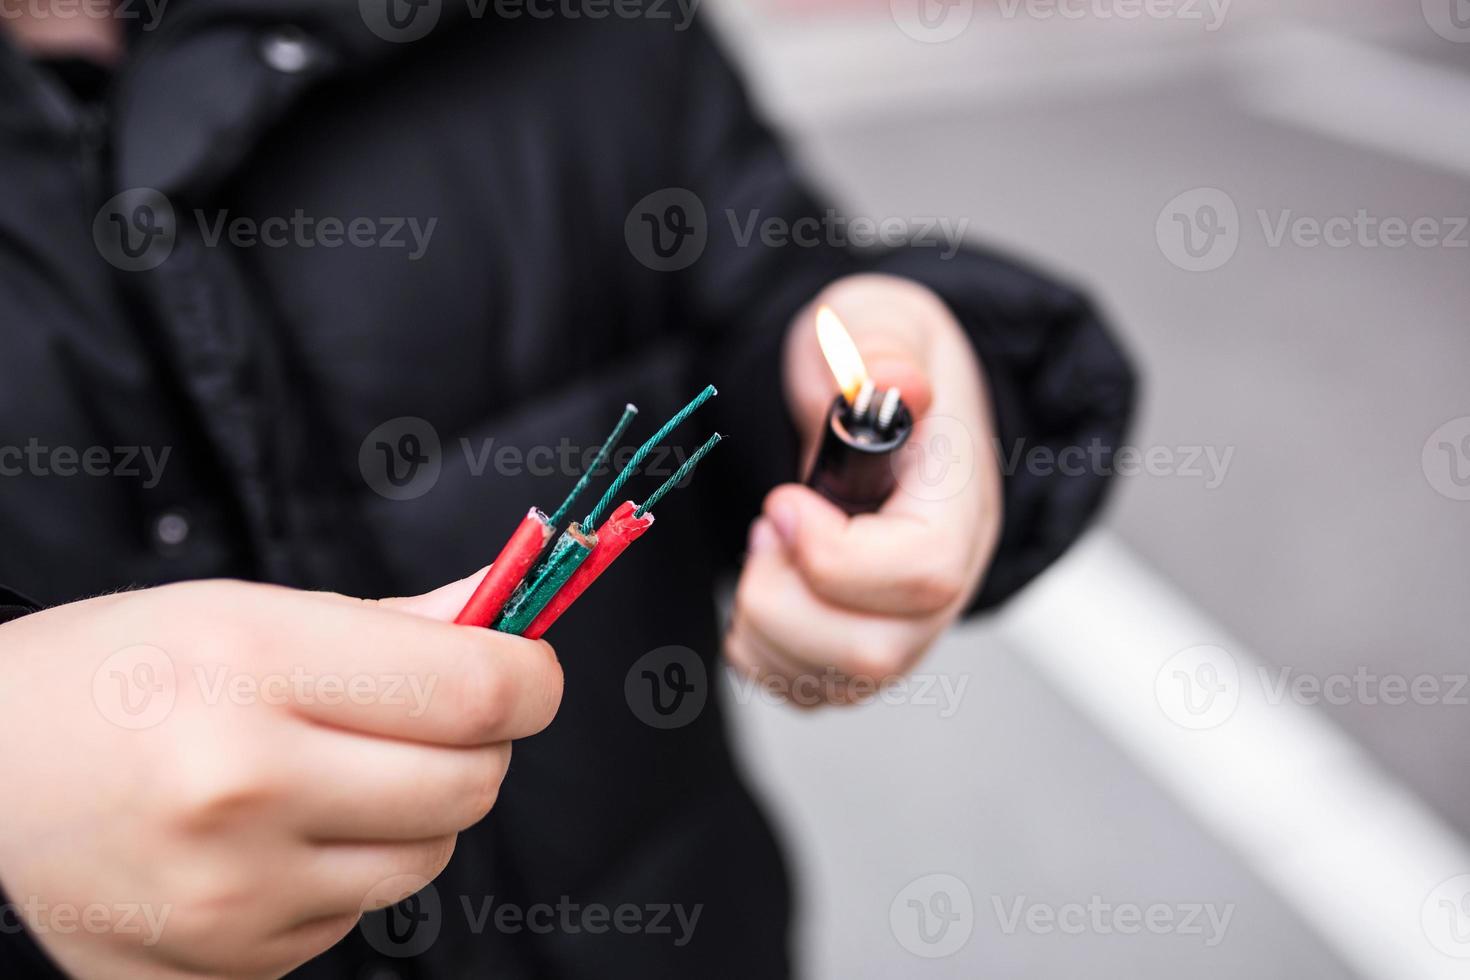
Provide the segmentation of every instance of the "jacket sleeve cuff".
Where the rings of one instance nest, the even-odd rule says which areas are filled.
[[[973,342],[988,380],[996,429],[994,447],[1002,470],[1004,519],[998,550],[972,611],[994,608],[1021,589],[1061,555],[1094,518],[1108,490],[1115,451],[1121,447],[1135,404],[1136,378],[1127,357],[1085,295],[1014,262],[979,249],[964,249],[946,262],[912,248],[894,254],[878,265],[881,270],[925,283],[945,300]]]
[[[19,593],[0,585],[0,625],[36,611],[40,606]]]

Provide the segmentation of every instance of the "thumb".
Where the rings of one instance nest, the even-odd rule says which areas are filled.
[[[488,568],[487,566],[466,577],[439,587],[429,592],[414,596],[385,598],[377,601],[382,605],[393,610],[451,623],[469,599]]]
[[[832,554],[834,548],[841,545],[851,519],[834,505],[807,487],[795,484],[784,484],[771,489],[763,504],[763,516],[797,564],[805,571],[823,563],[823,559]]]
[[[860,340],[858,346],[875,387],[875,398],[881,399],[886,388],[897,388],[905,405],[915,419],[921,418],[928,410],[932,401],[932,388],[926,366],[911,352],[880,338],[869,340],[866,344]]]

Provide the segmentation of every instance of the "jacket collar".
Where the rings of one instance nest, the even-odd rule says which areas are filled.
[[[115,178],[120,188],[151,187],[171,195],[204,195],[237,167],[262,136],[314,85],[409,54],[416,44],[397,41],[379,26],[439,13],[440,0],[427,0],[428,6],[415,7],[412,0],[170,0],[155,30],[136,33],[127,68],[119,79],[114,116]]]
[[[184,197],[205,195],[241,163],[260,138],[314,85],[410,55],[428,34],[441,32],[469,6],[443,0],[151,0],[118,0],[130,39],[129,52],[114,84],[108,121],[117,190],[145,187]],[[0,84],[20,97],[0,99],[0,126],[41,125],[64,129],[76,126],[75,114],[14,47],[0,38]]]

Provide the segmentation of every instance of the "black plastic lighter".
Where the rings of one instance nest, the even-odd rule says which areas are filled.
[[[889,387],[875,406],[874,387],[871,381],[866,381],[850,404],[842,393],[836,396],[829,411],[821,443],[807,484],[850,515],[875,512],[896,488],[895,454],[908,438],[913,426],[911,414],[902,401],[898,389]]]

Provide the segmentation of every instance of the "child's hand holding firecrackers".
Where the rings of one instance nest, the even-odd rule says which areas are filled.
[[[974,598],[996,545],[1001,525],[1001,484],[986,382],[970,342],[944,303],[923,285],[891,276],[861,275],[835,282],[795,318],[785,348],[785,393],[802,442],[804,472],[816,452],[836,387],[832,368],[819,345],[815,323],[821,306],[834,311],[853,339],[876,389],[897,388],[916,425],[905,446],[891,457],[898,487],[876,512],[851,517],[809,487],[787,483],[772,490],[750,531],[749,555],[738,585],[732,622],[725,643],[727,657],[743,672],[785,687],[796,704],[847,703],[873,693],[874,685],[903,675]]]
[[[0,877],[19,921],[68,975],[86,978],[276,977],[324,951],[352,930],[365,910],[381,908],[417,891],[448,864],[459,832],[481,820],[494,803],[511,754],[511,741],[541,731],[554,716],[563,690],[561,668],[547,643],[449,624],[475,585],[470,578],[423,596],[378,601],[225,580],[193,582],[115,594],[53,607],[0,626],[0,772],[5,773],[6,831],[0,838]],[[60,919],[66,909],[103,909],[122,917],[84,927]]]

